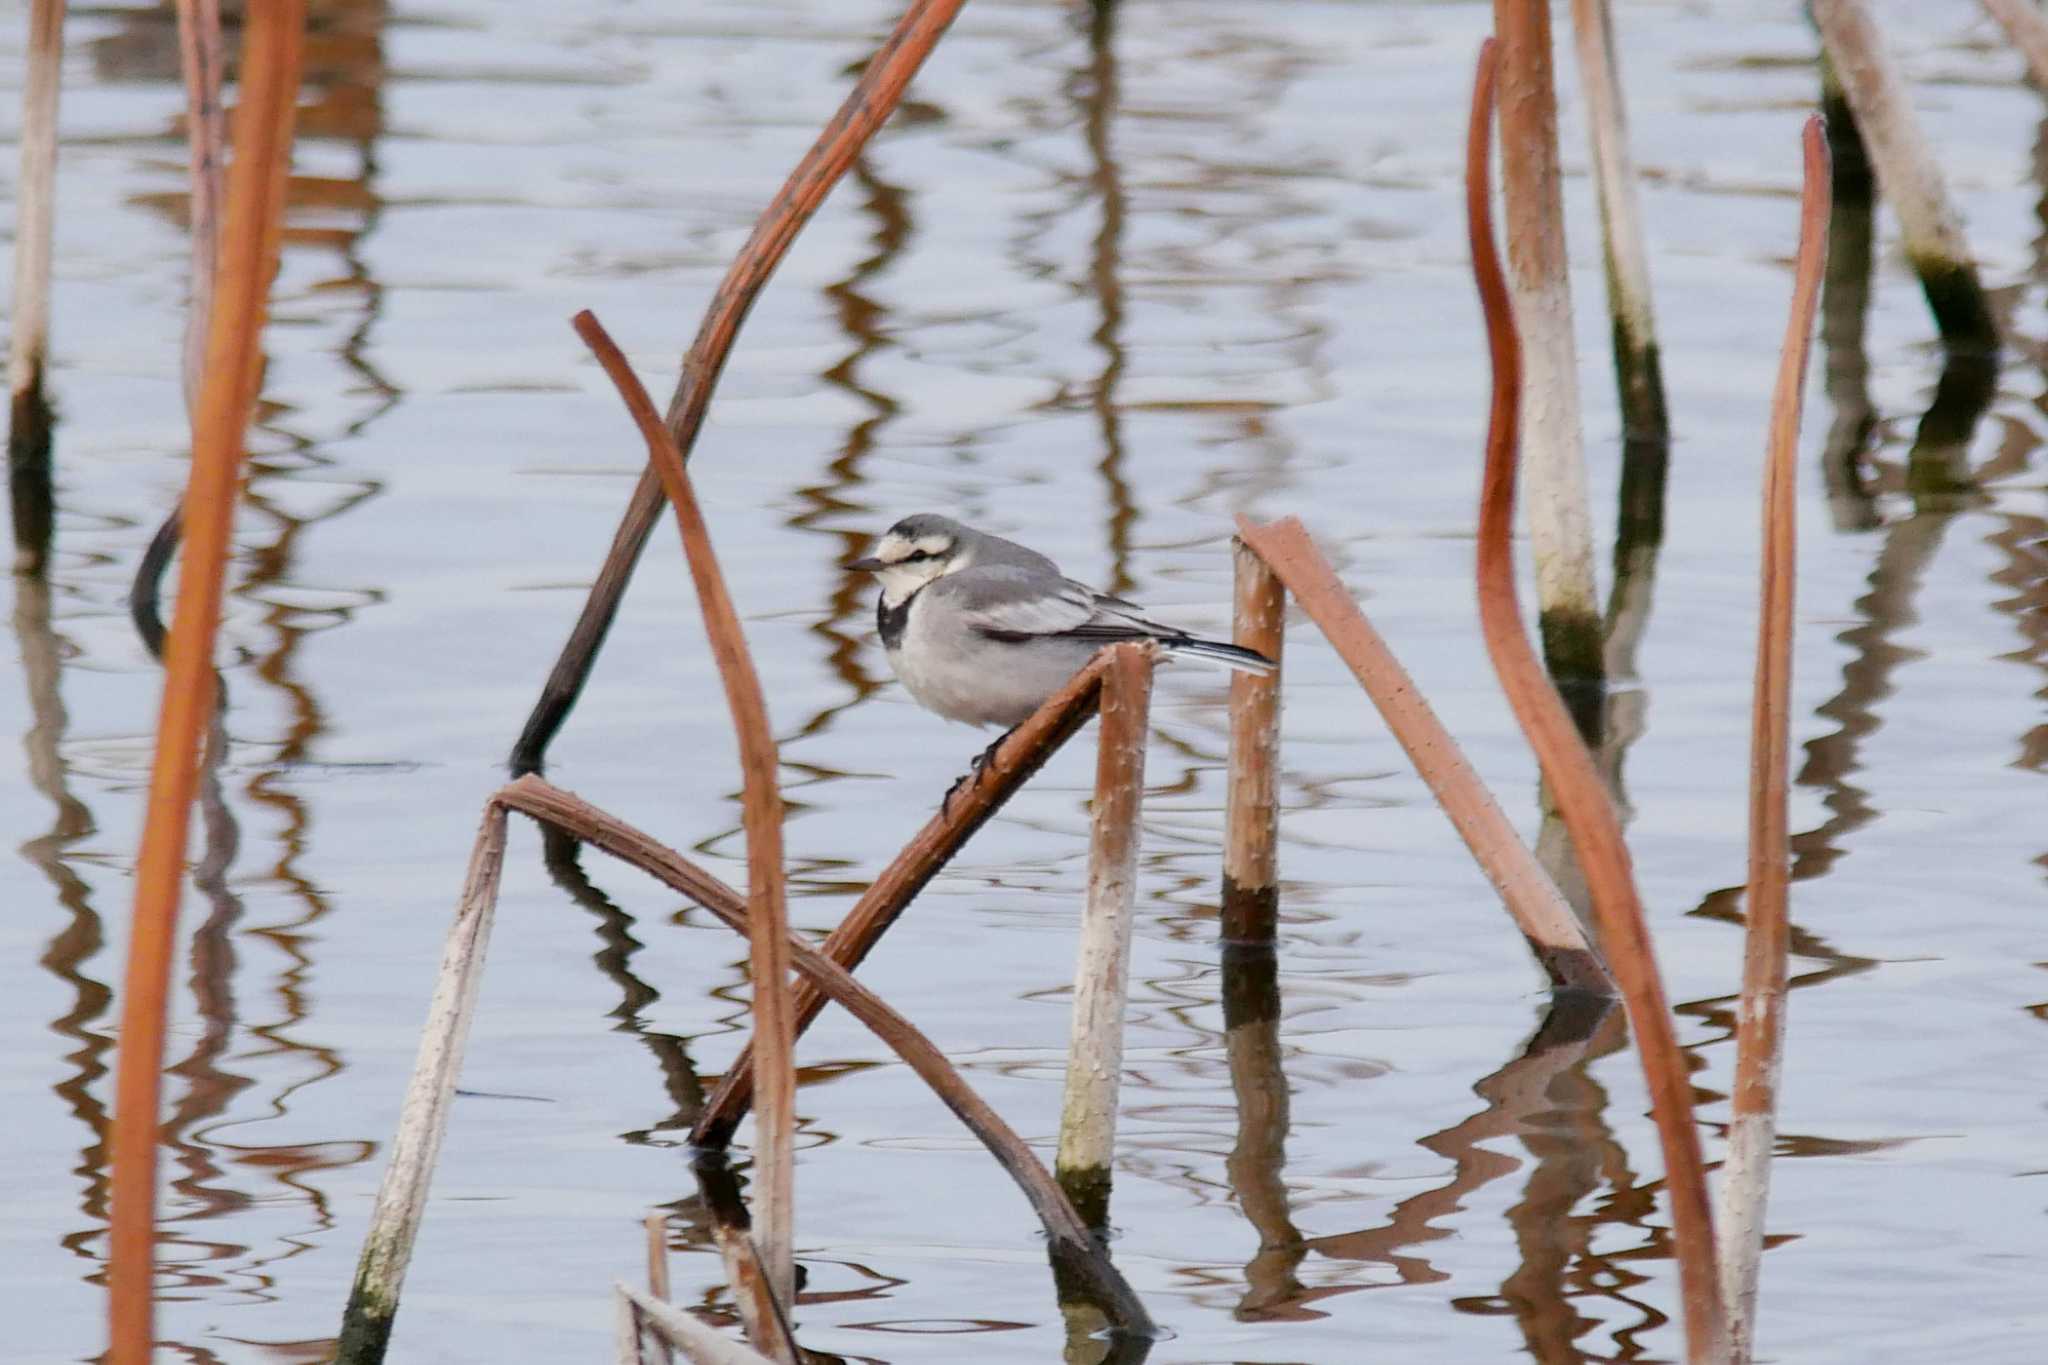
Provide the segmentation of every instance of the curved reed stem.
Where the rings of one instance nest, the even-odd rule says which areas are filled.
[[[1664,1155],[1684,1304],[1688,1359],[1700,1365],[1725,1359],[1726,1347],[1711,1214],[1686,1062],[1678,1044],[1618,819],[1591,757],[1527,639],[1516,596],[1511,541],[1522,373],[1520,347],[1492,233],[1488,175],[1496,50],[1489,40],[1479,58],[1468,138],[1467,205],[1474,273],[1485,316],[1493,372],[1492,398],[1479,517],[1477,575],[1482,631],[1504,691],[1536,755],[1572,838],[1587,883],[1602,953],[1621,992],[1643,1070]]]
[[[1789,844],[1787,814],[1790,690],[1796,546],[1796,458],[1805,379],[1824,268],[1830,216],[1829,159],[1822,119],[1810,117],[1803,132],[1804,181],[1793,297],[1773,396],[1763,495],[1763,543],[1758,640],[1751,736],[1750,821],[1744,974],[1736,1037],[1737,1052],[1728,1147],[1721,1189],[1721,1271],[1733,1360],[1750,1359],[1775,1122],[1787,989]]]
[[[647,443],[649,459],[676,514],[685,553],[738,738],[743,782],[743,825],[747,847],[753,1032],[758,1087],[755,1177],[755,1237],[772,1292],[784,1308],[793,1303],[792,1221],[795,1110],[794,1039],[782,834],[783,806],[777,783],[778,757],[760,681],[686,470],[684,456],[617,346],[591,311],[577,314],[573,324],[611,379]]]

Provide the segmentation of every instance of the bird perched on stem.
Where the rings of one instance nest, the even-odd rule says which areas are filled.
[[[1014,727],[1028,717],[1106,644],[1151,640],[1170,656],[1203,658],[1264,676],[1276,666],[1261,654],[1229,643],[1205,639],[1147,619],[1136,604],[1103,594],[1064,576],[1054,561],[1031,549],[939,515],[922,512],[899,520],[877,542],[871,555],[849,566],[879,579],[878,628],[892,668],[917,702],[940,716],[973,725]]]

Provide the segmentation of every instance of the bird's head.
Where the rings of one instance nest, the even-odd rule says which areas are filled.
[[[950,519],[934,514],[917,514],[899,520],[876,543],[870,556],[854,561],[849,568],[874,574],[881,584],[884,602],[894,607],[937,578],[965,567],[972,561],[974,533]]]

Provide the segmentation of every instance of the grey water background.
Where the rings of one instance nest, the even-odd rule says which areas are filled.
[[[232,741],[185,905],[167,1102],[161,1331],[167,1360],[319,1361],[336,1327],[480,805],[572,618],[640,465],[636,437],[565,318],[594,307],[660,394],[730,254],[894,16],[894,0],[542,4],[317,2],[282,268],[223,635]],[[984,741],[911,705],[873,641],[871,591],[839,565],[898,514],[937,508],[1022,539],[1189,628],[1227,629],[1231,515],[1303,515],[1518,824],[1535,834],[1534,772],[1479,647],[1469,569],[1486,378],[1459,197],[1465,103],[1487,5],[1123,0],[1107,23],[1050,0],[973,0],[886,129],[800,241],[744,331],[693,466],[783,740],[795,920],[828,928]],[[1881,210],[1865,337],[1816,354],[1802,447],[1794,731],[1795,980],[1759,1339],[1776,1361],[2038,1360],[2048,1337],[2048,927],[2044,927],[2044,226],[2048,110],[1976,3],[1881,3],[2011,340],[1989,409],[1961,441],[1908,458],[1941,369],[1924,307]],[[1311,627],[1288,638],[1278,1029],[1225,1036],[1215,918],[1226,731],[1221,674],[1175,670],[1156,699],[1115,1207],[1115,1257],[1173,1336],[1153,1362],[1673,1360],[1681,1349],[1657,1150],[1634,1060],[1614,1035],[1530,1048],[1545,1000],[1521,942],[1370,706]],[[74,6],[65,63],[54,323],[61,543],[48,588],[14,582],[0,873],[0,1310],[6,1362],[85,1361],[101,1350],[111,1035],[159,681],[122,608],[136,557],[182,483],[183,162],[170,7]],[[1800,122],[1815,102],[1814,40],[1794,3],[1626,3],[1617,15],[1676,437],[1653,616],[1617,711],[1639,730],[1623,767],[1633,849],[1716,1159],[1732,1062],[1761,441],[1790,280]],[[641,1214],[671,1208],[677,1299],[726,1306],[680,1137],[692,1104],[745,1037],[744,946],[699,911],[596,856],[565,886],[519,823],[460,1098],[397,1326],[398,1361],[590,1360],[608,1349],[610,1280],[641,1276]],[[1016,1191],[911,1074],[842,1015],[828,1013],[802,1046],[798,1323],[806,1347],[870,1362],[1052,1361],[1067,1347],[1035,1223]],[[864,970],[1030,1139],[1056,1128],[1093,759],[1085,739],[1060,757],[923,897]],[[734,744],[672,533],[662,528],[551,775],[742,882]],[[1610,544],[1620,451],[1581,101],[1562,45],[1568,209],[1594,507]],[[0,24],[0,170],[11,190],[23,23]],[[1852,480],[1824,476],[1828,431],[1869,419]]]

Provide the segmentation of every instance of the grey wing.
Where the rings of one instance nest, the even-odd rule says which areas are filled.
[[[942,578],[927,591],[944,591],[961,613],[965,626],[989,638],[1013,642],[1032,638],[1053,637],[1101,643],[1142,638],[1177,639],[1183,634],[1144,619],[1133,604],[1099,594],[1074,580],[994,565],[967,570]]]
[[[1092,607],[1090,618],[1067,633],[1079,637],[1108,641],[1138,638],[1178,641],[1190,638],[1185,631],[1148,619],[1138,605],[1124,599],[1097,592],[1071,580],[1064,580],[1071,592],[1087,597]]]

